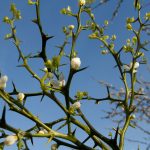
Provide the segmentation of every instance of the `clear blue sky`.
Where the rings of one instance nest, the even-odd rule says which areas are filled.
[[[35,81],[32,78],[23,68],[17,68],[18,63],[17,59],[18,55],[17,51],[11,41],[5,41],[4,38],[5,34],[9,33],[9,29],[7,25],[2,22],[3,17],[10,14],[9,9],[10,3],[13,2],[16,4],[17,8],[21,10],[22,20],[16,23],[18,37],[21,39],[22,43],[21,47],[24,54],[35,53],[40,50],[41,43],[38,29],[31,21],[35,16],[35,9],[27,4],[27,0],[22,1],[20,0],[2,0],[0,7],[0,68],[1,72],[9,77],[8,85],[6,90],[11,91],[12,87],[11,83],[13,80],[20,92],[30,92],[39,91],[39,84]],[[89,40],[88,37],[89,32],[84,31],[79,38],[76,48],[78,51],[78,55],[81,59],[82,63],[82,67],[89,66],[89,67],[86,71],[82,72],[75,77],[72,84],[71,93],[73,97],[78,90],[84,91],[88,91],[91,96],[98,97],[104,97],[106,93],[105,88],[100,86],[93,78],[97,80],[103,80],[119,88],[122,86],[117,69],[113,68],[115,64],[114,61],[110,55],[106,56],[102,56],[100,53],[100,42]],[[46,33],[56,36],[48,42],[47,49],[48,57],[51,58],[55,54],[57,54],[58,50],[55,46],[63,44],[64,37],[62,30],[62,26],[66,26],[77,23],[70,17],[59,14],[61,9],[69,5],[75,12],[77,9],[77,0],[63,0],[62,2],[59,0],[41,0],[41,17],[44,30]],[[116,47],[119,49],[125,42],[127,38],[131,36],[130,32],[127,32],[125,26],[125,21],[126,17],[131,17],[135,15],[135,11],[133,8],[133,1],[129,0],[125,0],[121,6],[118,15],[109,26],[107,31],[108,35],[117,34]],[[104,135],[108,135],[109,131],[114,125],[113,123],[107,120],[102,120],[101,117],[105,114],[101,111],[109,109],[108,103],[96,105],[92,102],[82,102],[82,110],[97,129],[101,131]],[[51,121],[57,118],[61,117],[62,113],[53,102],[47,99],[40,103],[40,98],[36,97],[28,100],[26,106],[43,121]],[[101,26],[105,19],[111,19],[112,13],[114,11],[117,1],[113,0],[112,1],[94,10],[96,20]],[[35,124],[7,110],[7,119],[8,123],[16,127],[16,128],[27,129]],[[37,140],[34,146],[31,146],[31,150],[38,150],[42,149],[47,150],[49,149],[50,144],[46,145],[46,140]],[[138,132],[134,129],[130,128],[127,136],[138,140],[142,140],[144,136],[141,132]],[[42,61],[33,60],[31,66],[39,73],[39,69],[43,68]],[[137,76],[143,76],[148,79],[149,76],[146,71],[146,66],[141,65]],[[136,150],[138,144],[126,142],[125,150]],[[2,110],[4,104],[1,99],[0,104],[0,113]],[[6,148],[6,150],[15,150],[16,146]],[[69,64],[64,70],[64,74],[67,75]],[[128,62],[130,58],[124,57],[124,61]],[[83,23],[87,18],[83,14]],[[141,150],[145,149],[145,145],[141,145]],[[67,150],[67,148],[62,148],[62,150]],[[78,135],[84,138],[84,135]],[[149,55],[146,56],[150,59]]]

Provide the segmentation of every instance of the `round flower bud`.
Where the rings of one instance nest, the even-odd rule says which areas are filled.
[[[109,51],[107,50],[103,50],[102,49],[101,54],[105,55],[109,53]]]
[[[41,130],[37,133],[40,134],[45,134],[44,130]]]
[[[73,30],[74,29],[74,25],[70,25],[67,27],[71,30]]]
[[[61,80],[60,82],[59,80],[59,85],[60,87],[64,87],[66,83],[66,81],[65,80]]]
[[[3,76],[0,78],[1,82],[6,83],[8,81],[8,77],[6,75],[4,76]]]
[[[136,118],[136,116],[134,114],[130,116],[130,120],[132,120]]]
[[[80,58],[78,57],[74,57],[76,58],[72,58],[71,63],[71,68],[75,70],[78,70],[80,68],[81,62]]]
[[[139,62],[135,62],[134,66],[134,70],[135,69],[139,68]]]
[[[15,135],[9,135],[11,136],[7,136],[5,139],[4,144],[8,146],[13,145],[18,139],[19,138]]]
[[[46,66],[43,70],[45,72],[49,71],[48,70]]]
[[[20,93],[17,95],[17,99],[21,101],[23,100],[25,96],[24,93]]]
[[[80,108],[81,107],[81,103],[79,102],[75,102],[72,106],[73,109],[75,110]]]
[[[86,0],[79,0],[79,4],[80,6],[84,6],[86,4]]]
[[[131,67],[127,65],[123,65],[124,70],[128,71],[132,68]]]
[[[69,12],[71,12],[71,7],[69,6],[65,9]]]

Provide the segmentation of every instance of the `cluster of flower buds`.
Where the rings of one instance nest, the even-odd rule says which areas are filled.
[[[50,83],[51,84],[53,88],[60,89],[58,88],[63,87],[67,84],[66,83],[65,79],[62,73],[59,77],[59,80],[51,80]]]
[[[5,74],[5,76],[2,76],[0,79],[0,89],[4,90],[2,89],[6,88],[6,84],[8,80],[8,78]]]
[[[4,144],[8,146],[10,146],[14,144],[18,139],[17,135],[10,135],[6,137],[4,141]]]
[[[71,30],[72,30],[76,27],[74,25],[70,25],[67,27]]]

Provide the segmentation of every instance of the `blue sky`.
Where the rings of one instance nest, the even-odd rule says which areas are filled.
[[[35,53],[40,50],[41,43],[38,28],[30,21],[35,18],[35,11],[34,7],[27,4],[27,0],[22,1],[18,0],[2,0],[0,7],[0,52],[0,69],[2,73],[8,75],[9,79],[8,85],[6,90],[11,91],[12,87],[11,82],[13,81],[21,92],[34,92],[40,90],[39,85],[23,68],[17,68],[18,62],[17,60],[18,54],[12,42],[4,39],[5,34],[9,33],[9,27],[2,22],[3,17],[10,14],[9,7],[12,2],[16,3],[17,8],[21,10],[22,20],[16,22],[17,32],[18,37],[20,38],[22,42],[21,47],[24,54]],[[107,94],[105,88],[100,86],[94,79],[99,80],[103,80],[119,88],[123,86],[119,78],[118,70],[113,68],[115,63],[110,55],[104,56],[100,55],[100,43],[97,41],[89,40],[88,36],[90,32],[83,31],[80,36],[77,42],[76,49],[78,51],[78,55],[81,59],[82,63],[82,67],[89,66],[89,68],[83,72],[79,73],[73,80],[71,90],[71,94],[73,97],[78,90],[84,91],[88,91],[91,96],[98,97],[103,97]],[[41,5],[41,19],[45,33],[56,36],[48,42],[47,49],[47,53],[49,58],[58,53],[57,45],[61,45],[64,40],[64,36],[62,32],[62,27],[72,24],[77,24],[73,18],[60,14],[60,9],[70,6],[74,12],[77,10],[77,0],[63,0],[63,3],[58,0],[42,0]],[[133,1],[129,0],[125,0],[122,5],[116,18],[110,24],[106,32],[108,35],[117,34],[116,47],[118,49],[125,43],[127,38],[131,37],[131,33],[126,31],[125,24],[126,17],[131,17],[136,14],[133,5]],[[108,135],[110,128],[114,127],[114,125],[111,121],[101,119],[104,115],[103,110],[109,110],[109,104],[107,103],[96,105],[92,102],[82,102],[82,110],[97,129],[101,131],[104,135]],[[53,102],[45,98],[41,104],[40,101],[40,97],[28,99],[26,106],[43,121],[51,121],[62,116],[62,113]],[[101,26],[106,19],[110,20],[116,5],[117,1],[114,0],[94,10],[93,13],[95,14],[96,20]],[[7,110],[7,120],[9,124],[11,124],[17,128],[26,129],[35,124]],[[42,149],[46,150],[49,149],[50,144],[46,145],[46,140],[35,140],[37,141],[33,147],[31,145],[31,150],[37,150]],[[126,136],[140,140],[145,136],[140,132],[138,132],[134,129],[130,128]],[[44,66],[41,61],[36,59],[31,62],[31,66],[41,75],[40,69]],[[149,80],[149,76],[146,70],[146,65],[141,65],[137,76],[142,76]],[[130,143],[126,142],[125,150],[136,150],[138,143]],[[69,65],[63,69],[65,75],[67,75]],[[5,102],[0,101],[0,110],[1,112]],[[123,61],[129,62],[129,58],[124,55]],[[84,23],[88,16],[82,15],[83,23]],[[9,147],[5,150],[15,150],[15,147]],[[145,149],[145,145],[141,145],[141,150]],[[84,136],[79,133],[79,135],[82,139]],[[148,58],[150,59],[150,55],[146,53]],[[67,148],[63,148],[61,149],[67,150]],[[144,126],[149,127],[144,124]]]

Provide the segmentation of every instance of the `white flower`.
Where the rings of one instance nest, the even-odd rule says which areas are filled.
[[[39,134],[47,134],[48,133],[46,129],[42,129],[37,132]]]
[[[70,25],[67,27],[71,30],[73,30],[74,29],[74,25]]]
[[[6,137],[4,143],[5,145],[9,146],[14,144],[18,139],[19,138],[15,135],[10,135]]]
[[[8,81],[8,77],[5,75],[4,77],[3,75],[0,79],[0,89],[2,89],[6,88],[6,82]]]
[[[66,83],[66,81],[65,80],[61,80],[60,82],[59,80],[59,85],[60,87],[64,87]]]
[[[75,110],[80,108],[81,107],[81,103],[79,102],[75,102],[71,107]]]
[[[43,70],[45,72],[49,71],[48,70],[46,66]]]
[[[137,70],[135,69],[133,69],[133,73],[137,73]]]
[[[5,75],[6,76],[2,76],[0,79],[1,81],[6,83],[8,81],[8,77]]]
[[[51,150],[57,150],[58,146],[57,144],[52,144],[51,146]]]
[[[134,70],[135,69],[139,68],[139,62],[135,62],[134,66]]]
[[[24,93],[18,93],[17,98],[18,100],[22,101],[23,100],[25,96]]]
[[[130,66],[126,65],[123,65],[124,70],[129,71],[131,69]]]
[[[80,68],[81,62],[80,58],[76,57],[74,58],[72,58],[71,63],[71,68],[75,70],[78,70]]]
[[[136,118],[136,116],[134,114],[130,116],[131,121],[132,120]]]
[[[69,5],[66,10],[69,12],[71,12],[71,7]]]
[[[86,0],[79,0],[79,5],[82,6],[86,4]]]

